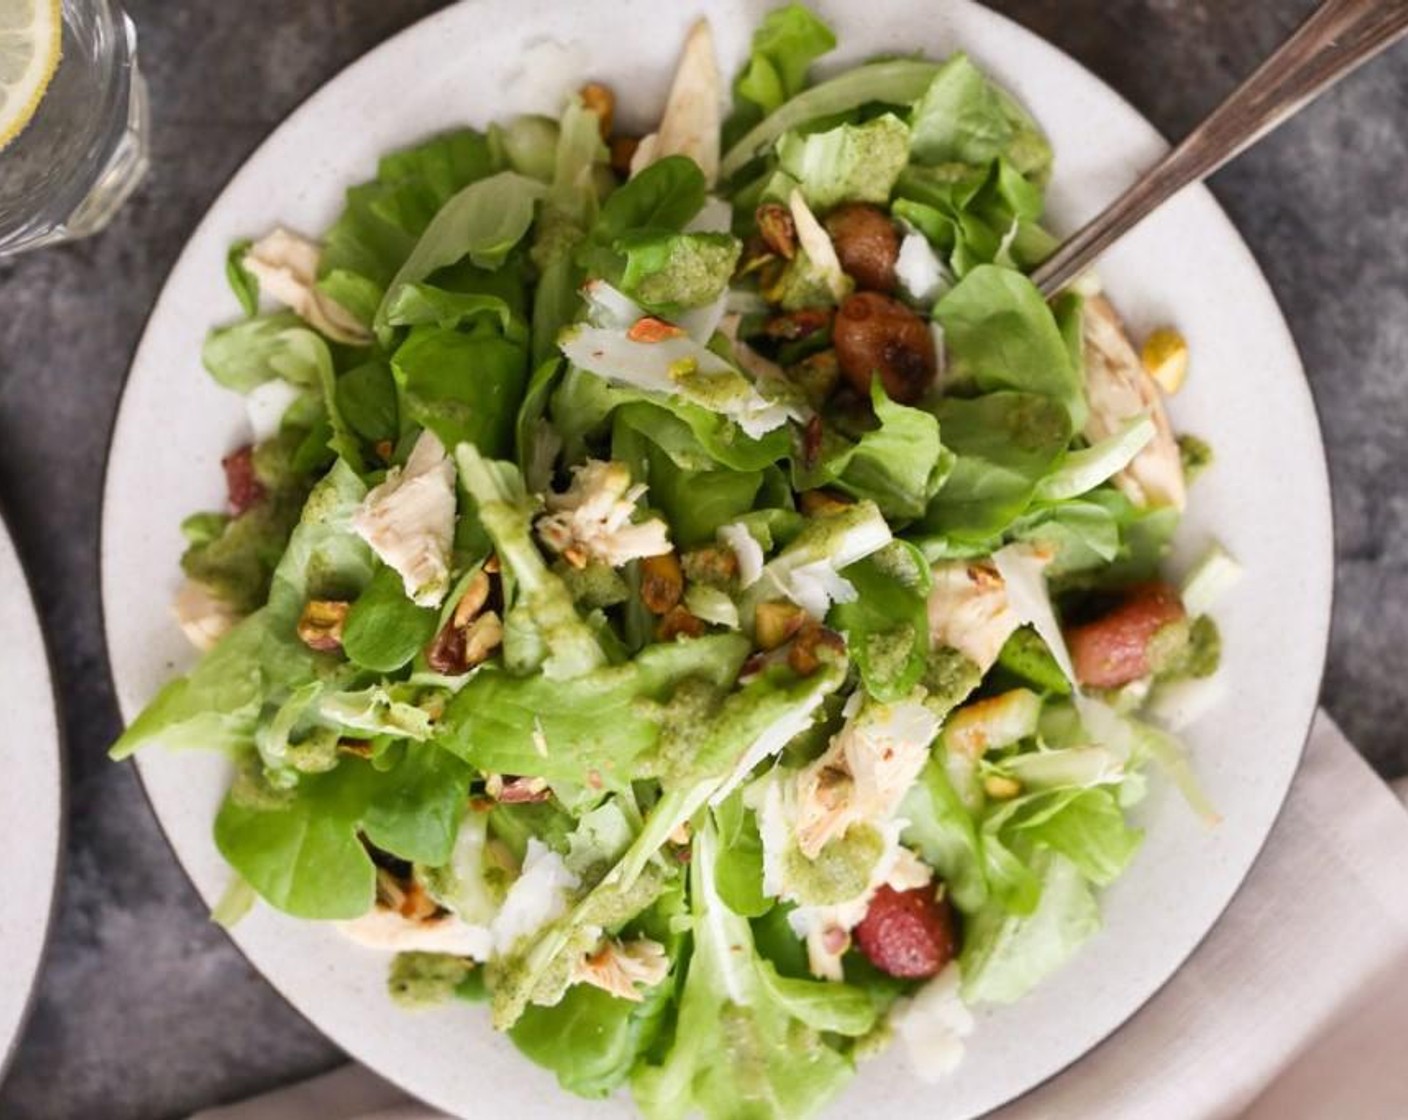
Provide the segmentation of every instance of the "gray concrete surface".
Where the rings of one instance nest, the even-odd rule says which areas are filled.
[[[107,763],[103,751],[120,727],[106,671],[98,595],[98,532],[101,482],[108,435],[129,359],[153,301],[184,240],[226,179],[282,117],[339,69],[439,3],[434,0],[127,0],[140,32],[154,118],[152,174],[109,231],[95,240],[0,265],[0,498],[32,575],[53,649],[67,741],[72,835],[56,933],[33,1018],[0,1092],[0,1116],[10,1119],[171,1117],[327,1069],[342,1056],[264,983],[209,921],[156,827],[131,769]],[[1323,700],[1374,765],[1387,776],[1408,772],[1408,488],[1408,201],[1408,48],[1401,47],[1336,90],[1212,183],[1265,269],[1300,345],[1324,423],[1334,482],[1339,570],[1334,632]],[[996,0],[994,6],[1057,43],[1115,86],[1170,136],[1180,135],[1288,32],[1308,6],[1305,0]]]

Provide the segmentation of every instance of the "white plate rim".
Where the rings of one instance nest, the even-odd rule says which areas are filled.
[[[1320,536],[1321,554],[1312,559],[1324,576],[1324,584],[1315,589],[1325,603],[1320,625],[1309,650],[1308,663],[1312,663],[1316,701],[1328,654],[1331,612],[1334,598],[1333,508],[1319,412],[1294,340],[1274,292],[1252,251],[1206,185],[1198,184],[1185,191],[1185,197],[1195,197],[1210,219],[1223,227],[1218,236],[1227,238],[1229,251],[1242,255],[1275,313],[1262,326],[1281,335],[1294,362],[1285,372],[1297,374],[1286,385],[1312,418],[1315,438],[1312,472],[1319,484],[1309,497],[1313,518],[1322,518],[1326,532]],[[205,213],[170,270],[135,351],[128,377],[142,363],[151,325],[162,311],[171,278],[183,267],[208,223],[266,147],[304,118],[317,113],[323,100],[333,98],[333,87],[348,84],[382,52],[428,34],[441,24],[449,25],[471,0],[462,1],[427,15],[369,50],[316,89],[274,128],[235,171]],[[1060,1065],[990,1106],[995,1109],[1022,1099],[1060,1075],[1114,1035],[1176,976],[1217,924],[1264,851],[1265,844],[1284,808],[1290,783],[1302,762],[1318,703],[1312,702],[1294,753],[1294,760],[1276,794],[1276,807],[1235,884],[1212,920],[1171,969],[1145,990],[1098,1038]],[[945,0],[947,6],[975,19],[974,11],[1005,35],[1058,55],[1060,63],[1100,89],[1102,97],[1134,119],[1166,148],[1168,144],[1141,112],[1097,75],[1059,47],[1005,15],[985,7],[975,0]],[[103,584],[104,634],[110,637],[106,609],[110,570],[105,546],[108,538],[112,462],[121,438],[128,384],[124,384],[123,397],[113,422],[105,466],[103,516],[100,530],[99,553]],[[328,1029],[264,972],[241,944],[239,934],[226,931],[236,947],[299,1015],[346,1050],[356,1055],[355,1032]],[[187,856],[175,842],[158,811],[149,786],[144,760],[137,758],[139,781],[162,831],[189,880],[206,902],[214,900],[189,867]],[[396,1080],[396,1071],[376,1067],[380,1075]],[[116,663],[109,663],[115,689],[119,681]],[[132,714],[119,692],[119,701],[125,719]],[[1061,149],[1057,150],[1057,186],[1060,182]],[[1008,80],[997,66],[998,79]],[[817,7],[835,7],[822,2]]]
[[[0,1022],[0,1084],[11,1067],[38,1000],[41,977],[55,933],[68,828],[67,764],[53,665],[36,600],[6,517],[0,512],[0,596],[11,597],[4,610],[22,619],[16,658],[43,683],[35,692],[22,694],[19,723],[37,733],[36,753],[48,760],[30,763],[30,775],[39,770],[49,770],[48,792],[29,790],[28,795],[41,794],[43,807],[35,819],[43,818],[49,825],[44,831],[50,846],[43,865],[48,869],[35,885],[37,894],[18,900],[21,912],[42,915],[37,922],[24,927],[25,956],[16,972],[7,964],[7,982],[24,989],[17,999],[7,999],[11,1011],[8,1022]],[[22,773],[16,787],[24,787],[26,777]],[[0,945],[8,960],[10,946]],[[16,639],[7,633],[7,643]]]

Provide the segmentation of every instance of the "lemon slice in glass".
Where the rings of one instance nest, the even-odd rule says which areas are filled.
[[[60,0],[0,0],[0,150],[22,131],[34,114],[59,63],[61,51],[61,23]]]

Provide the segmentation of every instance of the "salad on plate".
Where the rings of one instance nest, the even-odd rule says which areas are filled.
[[[1238,567],[1218,546],[1176,584],[1160,571],[1207,446],[1172,430],[1163,402],[1187,373],[1187,345],[1169,329],[1135,347],[1093,275],[1048,303],[1026,276],[1056,244],[1040,220],[1053,154],[1033,117],[967,59],[881,58],[815,81],[810,67],[836,44],[823,21],[794,4],[766,14],[728,96],[705,21],[690,32],[657,130],[641,138],[617,131],[613,90],[593,83],[568,97],[559,119],[531,116],[441,135],[385,156],[318,241],[279,227],[231,247],[226,273],[245,315],[210,332],[202,357],[211,377],[244,396],[253,436],[224,458],[228,508],[188,517],[176,616],[204,656],[154,698],[112,749],[118,759],[153,745],[223,751],[234,774],[213,833],[234,877],[214,916],[232,924],[257,900],[387,954],[389,994],[410,1007],[476,1000],[525,1055],[586,1098],[628,1089],[648,1117],[803,1116],[832,1100],[864,1058],[896,1038],[924,1079],[953,1070],[981,1005],[1019,1000],[1099,929],[1098,893],[1131,866],[1142,838],[1129,813],[1160,774],[1214,821],[1174,732],[1215,700],[1219,634],[1208,612]]]

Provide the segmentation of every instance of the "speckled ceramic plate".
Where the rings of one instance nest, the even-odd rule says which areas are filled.
[[[1209,831],[1170,792],[1159,788],[1139,812],[1149,837],[1133,868],[1105,897],[1106,928],[1070,966],[1017,1006],[983,1012],[964,1066],[939,1089],[917,1083],[896,1052],[867,1064],[834,1112],[947,1120],[980,1114],[1040,1084],[1111,1033],[1173,974],[1215,922],[1247,873],[1273,823],[1298,762],[1316,699],[1329,620],[1331,533],[1327,480],[1317,420],[1292,340],[1257,265],[1210,195],[1198,188],[1168,206],[1106,257],[1101,273],[1135,331],[1177,322],[1196,355],[1190,383],[1172,405],[1177,425],[1212,441],[1219,463],[1199,485],[1178,547],[1184,560],[1216,535],[1244,562],[1248,576],[1218,613],[1224,628],[1229,699],[1189,734],[1198,772],[1226,821]],[[686,26],[701,10],[712,17],[725,70],[733,73],[765,4],[752,0],[563,2],[484,0],[448,9],[397,37],[343,73],[294,114],[244,166],[196,232],[165,286],[135,360],[115,435],[107,483],[103,567],[108,636],[119,697],[129,717],[194,656],[170,618],[184,514],[222,503],[221,455],[248,438],[241,403],[202,375],[198,354],[205,329],[237,312],[222,276],[227,245],[278,222],[316,233],[337,214],[346,185],[371,175],[378,154],[448,125],[488,122],[521,110],[551,111],[563,89],[591,76],[616,85],[628,124],[643,126],[658,112]],[[333,930],[259,909],[233,931],[237,943],[288,999],[348,1052],[440,1108],[469,1115],[620,1114],[626,1101],[587,1104],[562,1095],[470,1006],[413,1016],[398,1013],[384,993],[385,959],[344,942]],[[830,71],[875,54],[967,50],[1031,107],[1050,134],[1058,157],[1049,211],[1055,228],[1070,231],[1158,156],[1165,144],[1133,109],[1070,59],[1021,28],[964,0],[823,0],[842,44]],[[219,758],[155,753],[140,759],[143,780],[175,848],[208,903],[218,898],[229,877],[211,839],[211,824],[228,776]]]
[[[7,839],[0,849],[0,966],[0,1072],[4,1068],[25,1021],[50,926],[63,835],[61,750],[47,653],[29,587],[4,521],[0,518],[0,679],[3,683],[4,728],[0,738],[0,822],[4,823]]]

